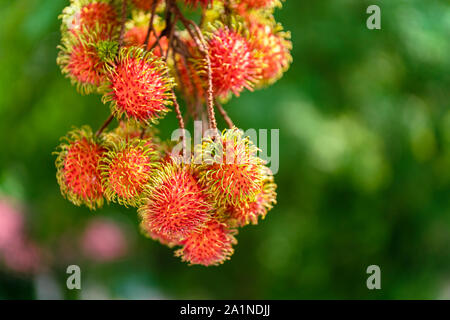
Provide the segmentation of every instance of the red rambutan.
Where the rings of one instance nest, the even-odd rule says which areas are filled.
[[[236,206],[244,202],[254,201],[256,196],[260,191],[263,177],[262,170],[263,161],[257,155],[258,150],[253,144],[248,137],[243,137],[243,133],[235,127],[234,129],[225,130],[223,134],[214,140],[211,138],[205,138],[202,144],[196,147],[196,153],[194,162],[198,165],[197,170],[200,184],[206,188],[207,192],[214,200],[218,206],[229,205]]]
[[[275,25],[273,28],[270,24],[254,22],[250,24],[251,44],[253,49],[259,52],[262,59],[262,67],[260,71],[260,80],[258,86],[271,84],[278,80],[289,67],[292,60],[290,52],[292,48],[292,44],[289,39],[291,34],[282,31],[281,25]]]
[[[83,127],[80,129],[74,129],[63,139],[67,140],[59,146],[59,150],[54,153],[57,155],[56,163],[57,173],[57,179],[63,196],[76,205],[84,204],[91,209],[95,209],[103,206],[103,190],[101,182],[100,167],[103,155],[105,154],[106,150],[99,141],[93,136],[92,131],[89,127]]]
[[[64,23],[62,25],[63,31],[67,30],[74,32],[75,31],[89,31],[99,27],[103,34],[106,30],[110,36],[115,29],[120,25],[116,7],[106,0],[72,0],[70,6],[66,7],[60,17]]]
[[[242,8],[251,9],[270,9],[275,7],[281,5],[280,0],[236,0],[237,4]]]
[[[260,60],[255,51],[251,48],[249,40],[240,33],[240,27],[232,28],[218,24],[213,31],[207,34],[207,47],[211,63],[213,88],[215,96],[224,99],[232,93],[239,97],[241,91],[245,89],[252,90],[254,84],[258,79],[260,64]]]
[[[101,168],[102,182],[105,196],[108,201],[115,201],[126,206],[138,206],[140,203],[142,191],[153,173],[158,161],[157,153],[150,148],[143,140],[137,139],[126,140],[113,138],[110,135],[106,136],[109,150],[105,155],[103,163],[100,167]]]
[[[141,225],[143,230],[151,234],[155,234],[167,239],[171,242],[182,240],[198,229],[208,220],[213,209],[212,205],[207,201],[207,197],[203,189],[197,182],[190,167],[186,165],[176,163],[175,161],[169,160],[164,163],[153,175],[147,187],[143,204],[138,210],[142,221]]]
[[[234,251],[231,245],[238,243],[234,237],[236,230],[228,229],[226,225],[215,220],[208,221],[199,232],[194,232],[182,242],[183,247],[175,252],[175,256],[180,256],[182,260],[192,264],[197,264],[207,266],[218,265],[229,259]]]
[[[161,4],[161,0],[132,0],[133,3],[136,8],[146,11],[150,11],[155,1],[157,2],[157,4],[158,6],[160,2]]]
[[[264,219],[267,213],[272,209],[274,204],[276,204],[276,185],[272,173],[268,167],[262,166],[264,174],[261,191],[256,196],[254,201],[248,202],[244,202],[236,206],[228,206],[226,215],[228,215],[227,224],[238,227],[242,227],[250,223],[257,224],[259,218]]]
[[[115,62],[114,66],[108,66],[108,76],[109,82],[104,90],[108,92],[103,96],[103,103],[111,102],[112,111],[119,119],[124,113],[127,118],[146,124],[150,122],[154,122],[168,111],[167,105],[172,104],[170,91],[174,84],[173,80],[168,74],[168,69],[166,63],[160,58],[149,52],[145,52],[142,48],[131,47],[121,49]]]

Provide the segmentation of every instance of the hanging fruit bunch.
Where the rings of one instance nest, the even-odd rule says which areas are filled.
[[[66,135],[56,152],[57,179],[63,196],[76,205],[84,205],[93,210],[111,202],[137,208],[143,234],[170,247],[177,247],[175,254],[188,263],[208,266],[221,264],[232,256],[237,228],[258,223],[276,203],[276,185],[271,171],[259,157],[257,147],[236,128],[222,105],[234,96],[238,97],[242,91],[265,87],[277,81],[288,68],[291,62],[289,34],[273,19],[273,10],[282,4],[276,0],[109,0],[71,0],[70,5],[63,10],[61,31],[62,38],[57,61],[64,75],[71,80],[81,94],[99,94],[103,103],[110,106],[110,115],[95,133],[87,126],[73,129]],[[176,154],[170,143],[161,142],[153,126],[173,108],[181,131],[182,154]],[[186,148],[185,119],[189,118],[203,122],[212,134],[204,136],[201,143],[191,148]],[[215,117],[217,109],[229,127],[219,134]],[[177,100],[177,94],[185,101],[186,110],[182,111]],[[199,16],[198,23],[188,18],[186,14]],[[107,130],[115,118],[116,128]]]

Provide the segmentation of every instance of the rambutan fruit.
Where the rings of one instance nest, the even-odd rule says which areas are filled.
[[[181,257],[182,261],[187,262],[192,265],[199,264],[197,265],[211,266],[221,264],[230,258],[234,251],[232,245],[237,243],[235,238],[236,230],[230,229],[224,224],[214,220],[209,220],[198,232],[194,232],[182,242],[183,247],[175,252],[175,255]]]
[[[157,2],[156,4],[157,6],[163,1],[159,0],[132,0],[133,5],[140,10],[149,11],[151,10],[155,1]]]
[[[198,184],[191,167],[187,165],[177,163],[173,158],[168,161],[165,161],[158,170],[156,170],[146,188],[145,194],[145,198],[142,205],[138,210],[141,220],[141,226],[143,230],[151,235],[158,235],[164,239],[168,239],[172,242],[182,240],[188,236],[193,232],[198,231],[201,227],[210,217],[213,207],[208,201],[203,188]]]
[[[253,49],[259,52],[262,59],[262,67],[260,70],[260,80],[257,85],[259,87],[272,84],[278,80],[289,67],[292,61],[292,57],[290,53],[292,46],[290,39],[290,35],[288,32],[284,32],[282,26],[278,24],[274,24],[261,23],[252,21],[249,25],[251,37],[251,45]]]
[[[109,201],[118,203],[127,206],[139,206],[141,199],[141,195],[146,185],[158,164],[158,158],[157,153],[142,140],[138,139],[123,140],[114,138],[109,135],[104,138],[106,138],[109,151],[105,154],[103,164],[100,166],[105,198]]]
[[[103,188],[101,182],[100,168],[103,157],[106,151],[99,138],[94,137],[92,131],[89,127],[85,126],[80,129],[75,129],[69,132],[63,139],[65,140],[59,147],[55,153],[57,156],[56,162],[57,178],[61,191],[62,195],[74,204],[78,206],[83,204],[92,209],[100,208],[103,204]]]
[[[63,20],[62,27],[63,34],[67,30],[72,32],[83,31],[90,31],[98,27],[103,33],[107,32],[110,36],[117,28],[120,24],[116,6],[108,0],[72,0],[70,5],[64,9],[60,17]]]
[[[210,58],[212,74],[212,80],[214,95],[222,99],[228,98],[232,93],[237,96],[245,89],[252,90],[254,85],[258,80],[260,65],[260,59],[257,54],[252,48],[249,40],[243,33],[240,26],[233,27],[217,24],[212,30],[206,34],[208,54]],[[205,63],[203,58],[200,63]]]
[[[103,103],[110,102],[113,114],[119,119],[123,114],[129,119],[133,119],[145,125],[151,122],[155,123],[161,117],[170,109],[166,106],[172,104],[170,91],[174,84],[174,80],[169,76],[167,64],[160,58],[149,52],[145,52],[142,48],[132,47],[121,49],[115,61],[113,66],[108,65],[108,81],[104,88],[106,92],[103,97]]]
[[[281,6],[281,4],[280,0],[235,0],[235,2],[240,8],[245,9],[258,9],[256,10],[263,9],[271,9],[277,6]]]
[[[59,47],[57,62],[60,66],[63,74],[71,80],[72,84],[76,86],[78,91],[83,94],[88,94],[97,90],[106,80],[105,64],[109,56],[114,56],[117,50],[117,44],[113,41],[106,40],[104,34],[97,32],[80,31],[76,33],[66,33],[62,39],[62,43]]]
[[[254,201],[257,194],[260,192],[263,178],[262,169],[263,161],[257,155],[258,150],[253,144],[248,137],[244,137],[243,132],[235,128],[223,131],[222,135],[215,138],[205,138],[201,145],[196,146],[194,162],[198,167],[196,169],[200,184],[206,188],[207,192],[214,201],[219,206],[229,205],[236,206],[244,202]]]
[[[274,204],[276,204],[276,185],[272,173],[269,168],[263,166],[263,179],[261,191],[256,196],[254,201],[248,202],[244,202],[236,206],[228,206],[226,214],[228,216],[226,224],[237,227],[242,227],[251,223],[255,225],[257,224],[259,218],[264,219],[268,212],[272,209]]]

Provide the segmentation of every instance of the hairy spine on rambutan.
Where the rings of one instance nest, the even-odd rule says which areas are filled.
[[[114,1],[104,0],[71,0],[71,4],[63,10],[62,14],[58,17],[62,20],[61,30],[63,34],[67,31],[73,32],[84,31],[88,32],[96,29],[100,29],[102,33],[112,36],[114,32],[118,31],[117,29],[120,24],[117,12],[117,8]]]
[[[219,214],[228,225],[235,227],[242,227],[251,223],[255,225],[258,224],[258,218],[264,219],[267,214],[273,207],[276,203],[276,190],[277,186],[274,182],[274,178],[270,169],[266,166],[262,166],[263,174],[263,178],[261,190],[256,196],[254,201],[244,202],[235,206],[228,206],[221,210],[219,208],[219,212],[226,212]]]
[[[181,257],[182,261],[187,262],[192,265],[199,265],[210,266],[219,265],[230,259],[231,255],[234,253],[233,244],[237,243],[234,235],[238,232],[233,229],[229,229],[226,225],[215,220],[211,220],[205,224],[200,231],[193,233],[183,241],[180,243],[184,246],[175,252],[175,255]]]
[[[114,134],[107,134],[105,138],[109,151],[105,154],[103,164],[100,166],[105,197],[109,201],[118,203],[127,206],[139,206],[141,202],[141,195],[146,185],[158,164],[158,154],[142,140],[137,138],[126,140],[111,136]]]
[[[258,10],[261,9],[272,9],[275,7],[281,7],[281,1],[279,0],[232,0],[230,1],[234,1],[235,5],[241,10],[245,10],[254,9]]]
[[[62,44],[58,47],[59,51],[57,61],[61,68],[63,74],[70,79],[72,84],[75,85],[78,91],[83,94],[89,94],[98,90],[99,88],[106,80],[105,62],[107,58],[116,55],[117,45],[114,41],[106,40],[109,38],[98,30],[96,31],[79,31],[75,33],[65,33],[62,39]]]
[[[156,170],[154,174],[146,187],[145,198],[142,205],[138,210],[141,220],[141,225],[142,229],[152,235],[160,236],[164,240],[170,240],[169,243],[175,243],[190,236],[190,234],[199,230],[205,222],[209,219],[213,209],[212,205],[208,200],[203,188],[198,183],[193,173],[192,168],[188,165],[177,163],[176,159],[169,159],[162,164],[160,168]]]
[[[132,0],[133,5],[140,10],[149,11],[152,9],[154,3],[156,2],[156,6],[159,6],[162,2],[162,0]]]
[[[207,44],[207,50],[211,63],[213,91],[215,96],[223,100],[228,98],[233,94],[237,96],[245,89],[252,91],[255,83],[259,80],[258,77],[260,73],[261,60],[257,52],[252,49],[248,38],[244,33],[242,26],[234,22],[231,27],[216,23],[211,29],[205,33]],[[196,62],[202,66],[204,71],[206,66],[203,58]],[[203,72],[204,76],[207,73]]]
[[[103,157],[106,151],[102,143],[103,137],[96,138],[89,127],[85,126],[80,129],[75,129],[71,131],[63,138],[64,142],[62,142],[55,153],[57,156],[56,163],[57,175],[57,180],[61,190],[62,195],[74,204],[78,206],[83,204],[92,210],[99,208],[103,205],[103,188],[101,182],[100,168]]]
[[[110,103],[113,114],[119,119],[124,114],[126,118],[135,120],[144,125],[155,122],[169,110],[167,106],[172,104],[171,97],[171,90],[174,85],[174,80],[169,76],[167,64],[161,58],[156,56],[150,52],[146,52],[141,48],[135,47],[121,48],[115,61],[107,65],[108,73],[108,82],[101,88],[106,92],[102,99],[104,103]]]
[[[229,205],[236,206],[243,202],[254,201],[255,197],[260,191],[263,177],[261,168],[263,161],[257,156],[258,148],[252,143],[248,137],[244,137],[243,132],[235,128],[224,130],[222,134],[214,139],[210,138],[205,138],[201,145],[196,146],[194,162],[197,166],[196,170],[199,177],[200,184],[206,188],[208,193],[219,206]]]
[[[251,45],[254,50],[260,53],[262,61],[260,72],[259,80],[256,87],[261,87],[273,84],[275,82],[288,70],[293,58],[290,53],[292,45],[289,32],[284,32],[281,25],[271,21],[259,22],[256,17],[248,22],[250,33]]]

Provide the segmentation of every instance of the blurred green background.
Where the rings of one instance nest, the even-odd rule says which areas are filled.
[[[131,298],[232,299],[356,299],[450,298],[450,3],[444,0],[364,1],[356,0],[312,1],[286,0],[283,10],[277,10],[276,17],[292,34],[294,63],[279,83],[265,90],[244,94],[226,106],[239,128],[280,128],[280,169],[275,178],[278,185],[278,204],[259,225],[241,229],[233,258],[220,267],[187,266],[174,257],[171,250],[140,235],[135,210],[109,205],[96,212],[74,206],[62,198],[56,181],[53,152],[61,137],[74,126],[88,125],[97,129],[110,112],[97,95],[81,96],[62,75],[55,61],[60,37],[58,16],[68,0],[0,0],[0,196],[21,203],[28,238],[41,248],[44,267],[39,273],[16,272],[0,261],[0,298]],[[125,231],[128,250],[123,257],[112,262],[95,262],[82,255],[78,239],[91,220],[106,217]],[[66,267],[71,264],[80,265],[82,272],[82,291],[66,289]],[[373,264],[380,265],[382,289],[371,291],[366,288],[366,267]],[[382,12],[382,30],[368,30],[366,8],[371,4],[379,4]],[[177,125],[173,111],[159,126],[162,135],[169,135]]]

